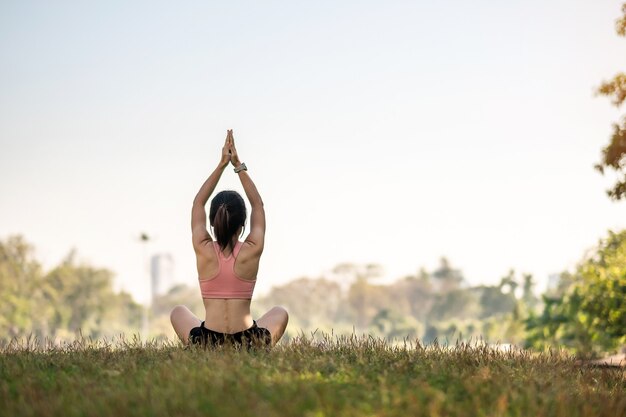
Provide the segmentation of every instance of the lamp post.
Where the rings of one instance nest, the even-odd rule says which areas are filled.
[[[142,244],[142,248],[143,268],[144,279],[147,279],[149,287],[149,294],[152,294],[152,283],[150,277],[149,264],[147,254],[147,246],[151,239],[147,233],[143,232],[140,235],[139,239]],[[150,327],[149,318],[149,310],[150,306],[148,304],[152,302],[150,300],[143,306],[142,325],[141,336],[144,341],[148,341],[149,325]]]

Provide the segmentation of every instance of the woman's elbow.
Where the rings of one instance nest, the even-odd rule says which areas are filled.
[[[193,201],[192,206],[192,208],[202,207],[203,208],[205,204],[198,196],[196,196]]]

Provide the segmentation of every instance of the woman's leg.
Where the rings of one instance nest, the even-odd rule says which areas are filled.
[[[178,305],[171,310],[170,319],[174,329],[180,339],[184,344],[188,344],[189,334],[192,328],[201,326],[201,322],[185,305]]]
[[[281,338],[286,328],[289,318],[287,310],[284,308],[279,306],[275,306],[267,312],[260,318],[257,321],[258,326],[269,330],[272,337],[272,346],[274,346]]]

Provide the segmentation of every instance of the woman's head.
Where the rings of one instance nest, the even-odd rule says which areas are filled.
[[[210,223],[213,228],[216,239],[222,251],[228,246],[239,229],[244,227],[247,214],[245,203],[240,194],[235,191],[222,191],[217,194],[211,202],[209,217]]]

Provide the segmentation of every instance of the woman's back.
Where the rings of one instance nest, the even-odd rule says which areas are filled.
[[[218,332],[230,334],[239,332],[249,328],[253,325],[253,319],[251,315],[250,308],[251,300],[239,299],[203,299],[206,312],[205,315],[205,327]]]
[[[250,304],[256,282],[256,274],[259,258],[251,259],[246,268],[239,266],[240,256],[245,259],[246,255],[250,255],[246,249],[242,250],[244,243],[237,241],[232,250],[228,247],[226,251],[222,251],[216,241],[208,245],[212,247],[213,253],[206,254],[198,253],[197,258],[199,282],[206,313],[205,318],[205,326],[210,329],[224,333],[235,333],[251,327],[253,322],[250,312]],[[241,275],[236,271],[240,271]]]
[[[194,199],[191,214],[192,240],[196,256],[199,283],[205,308],[205,320],[202,321],[183,305],[175,306],[170,316],[174,329],[183,342],[220,344],[231,339],[238,343],[253,339],[268,343],[275,344],[283,334],[288,321],[288,314],[284,308],[276,306],[254,322],[250,313],[250,304],[256,281],[260,258],[264,247],[265,225],[265,213],[262,199],[247,172],[247,167],[239,160],[231,130],[228,130],[219,165],[203,184]],[[238,175],[251,207],[250,230],[244,242],[238,242],[245,229],[247,213],[244,199],[236,191],[223,191],[217,194],[211,202],[209,218],[215,237],[215,242],[207,228],[206,203],[213,192],[224,170],[230,164],[234,165],[234,172]]]

